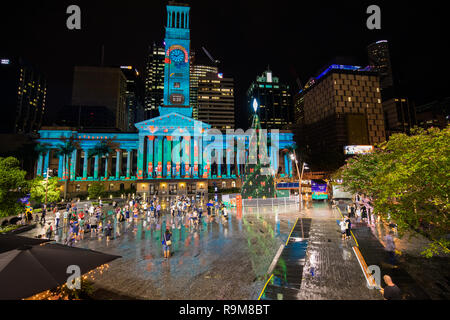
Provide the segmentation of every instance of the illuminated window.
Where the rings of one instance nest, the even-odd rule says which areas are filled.
[[[348,96],[348,101],[351,102],[352,101],[350,96],[349,98]]]

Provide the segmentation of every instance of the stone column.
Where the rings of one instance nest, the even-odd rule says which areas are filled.
[[[175,176],[178,180],[181,176],[181,161],[180,156],[181,152],[180,137],[176,136],[173,144],[173,147],[175,151],[174,158],[173,160],[175,164]]]
[[[154,144],[153,142],[155,137],[153,136],[148,136],[147,147],[147,177],[151,179],[152,177],[153,179],[153,164]]]
[[[99,162],[99,157],[97,154],[95,157],[94,172],[94,179],[97,180],[98,178]]]
[[[185,136],[183,142],[183,158],[185,174],[185,178],[189,178],[190,176],[190,153],[191,155],[190,148],[190,136]]]
[[[63,179],[63,167],[64,169],[63,164],[64,166],[63,156],[61,155],[59,155],[58,168],[58,177],[59,179]]]
[[[145,140],[145,136],[143,136],[139,135],[139,143],[137,159],[137,179],[139,180],[143,179],[144,175],[144,169],[143,171],[144,161],[144,153],[145,145],[144,147]]]
[[[88,161],[88,151],[87,149],[83,149],[84,154],[83,167],[83,175],[82,179],[85,180],[87,180]]]
[[[127,164],[126,175],[126,179],[130,179],[131,175],[131,154],[132,150],[131,149],[127,149]]]
[[[226,154],[227,170],[227,177],[231,177],[231,149],[226,149]]]
[[[120,178],[121,156],[121,151],[120,149],[116,149],[116,171],[115,176],[118,181]]]
[[[108,174],[109,162],[110,156],[111,155],[107,154],[105,160],[105,166],[104,179],[107,180],[108,180],[109,176]]]
[[[77,149],[75,149],[72,154],[71,164],[70,173],[71,180],[75,180],[76,176],[76,172],[77,158],[77,153],[78,155]]]
[[[49,157],[51,150],[49,150],[48,152],[47,150],[44,161],[43,176],[45,179],[47,176],[47,170],[49,166]]]
[[[172,136],[167,136],[165,142],[164,149],[164,153],[165,157],[164,162],[166,165],[166,177],[171,179],[172,175]]]
[[[193,172],[193,176],[194,178],[198,178],[199,176],[199,154],[200,156],[199,147],[199,137],[195,136],[197,137],[194,137],[193,156],[194,168]]]
[[[288,176],[289,174],[289,168],[288,157],[286,153],[285,153],[284,157],[285,167],[285,175]]]
[[[162,178],[162,174],[163,156],[163,141],[162,137],[158,137],[157,135],[155,143],[155,152],[156,156],[155,158],[155,162],[157,165],[156,172],[157,178]]]
[[[43,160],[42,153],[40,153],[38,157],[37,167],[36,172],[36,176],[41,176],[42,174],[42,168]]]

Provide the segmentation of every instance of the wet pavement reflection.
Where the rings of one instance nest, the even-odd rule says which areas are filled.
[[[187,218],[177,217],[173,218],[167,214],[158,219],[143,216],[118,224],[112,214],[109,219],[114,227],[111,239],[109,241],[102,235],[86,233],[83,239],[77,242],[75,246],[123,256],[112,262],[108,270],[94,280],[95,288],[102,292],[102,300],[119,296],[138,299],[256,299],[264,285],[267,270],[281,244],[286,241],[299,212],[293,209],[290,213],[283,213],[284,209],[270,208],[261,209],[251,208],[245,212],[231,211],[227,219],[217,216],[209,219],[205,214],[197,226],[190,225]],[[171,257],[164,260],[161,241],[167,227],[172,231]],[[63,229],[58,236],[58,242],[65,242]]]

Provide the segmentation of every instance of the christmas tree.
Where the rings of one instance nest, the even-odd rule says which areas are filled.
[[[274,181],[267,152],[266,138],[263,134],[258,115],[256,114],[257,104],[255,99],[253,103],[254,105],[255,113],[253,119],[252,127],[253,131],[249,141],[249,155],[244,172],[244,182],[241,190],[242,198],[244,199],[261,198],[272,198],[275,194]]]

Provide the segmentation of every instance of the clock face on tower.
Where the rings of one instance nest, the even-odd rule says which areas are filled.
[[[183,51],[179,49],[175,49],[170,52],[170,59],[177,64],[182,64],[185,59],[185,55]]]

